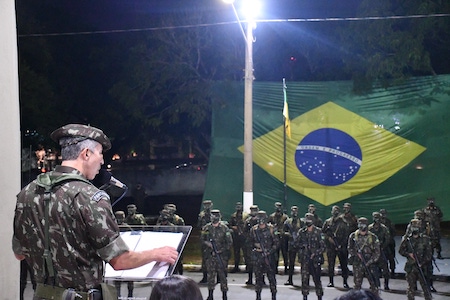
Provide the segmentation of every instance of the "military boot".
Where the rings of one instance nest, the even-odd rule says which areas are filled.
[[[254,273],[250,272],[248,274],[248,281],[247,279],[246,285],[253,285],[253,274]]]
[[[214,290],[209,290],[208,292],[208,296],[206,300],[213,300],[214,298],[213,299],[213,294]]]
[[[349,286],[347,282],[347,278],[343,278],[343,286],[345,289],[349,289]]]
[[[257,291],[256,294],[256,300],[261,300],[261,291]]]
[[[386,291],[390,290],[389,285],[389,279],[386,278],[384,282],[384,290],[388,290]]]
[[[227,300],[227,291],[222,291],[222,300]]]
[[[329,278],[329,285],[328,283],[327,287],[334,287],[334,278],[335,277],[331,276]]]
[[[207,272],[203,272],[203,278],[198,282],[201,283],[207,283]]]

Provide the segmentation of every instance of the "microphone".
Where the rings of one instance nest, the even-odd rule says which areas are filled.
[[[100,189],[104,188],[107,185],[113,185],[119,188],[123,189],[127,189],[127,186],[123,183],[114,177],[113,177],[111,173],[104,169],[100,169],[98,174],[97,175],[92,181],[93,184]]]
[[[111,175],[109,182],[109,184],[113,185],[122,189],[127,189],[127,186],[123,183]]]

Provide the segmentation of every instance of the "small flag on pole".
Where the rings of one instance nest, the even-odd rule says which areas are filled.
[[[283,111],[284,121],[284,125],[286,134],[291,140],[291,128],[289,116],[288,106],[286,89],[287,89],[285,82],[285,78],[283,78],[283,85],[284,103]]]

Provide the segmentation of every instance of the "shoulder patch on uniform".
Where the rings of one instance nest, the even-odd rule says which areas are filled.
[[[108,194],[104,191],[102,190],[100,190],[94,194],[91,198],[91,200],[95,201],[96,202],[100,201],[103,198],[105,198],[109,200],[110,198]]]

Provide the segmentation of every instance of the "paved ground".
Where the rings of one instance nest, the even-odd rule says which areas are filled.
[[[435,266],[434,271],[435,280],[434,286],[438,292],[433,294],[433,299],[437,300],[444,299],[450,299],[450,239],[444,239],[441,241],[443,250],[442,254],[445,259],[435,260],[440,270],[439,272]],[[247,274],[243,273],[229,274],[228,279],[229,292],[228,293],[228,299],[232,300],[251,299],[255,299],[254,287],[245,285],[247,278]],[[406,299],[406,283],[403,270],[405,259],[399,255],[396,256],[399,263],[396,268],[396,279],[391,279],[390,284],[391,291],[381,291],[381,298],[387,300]],[[287,276],[283,275],[280,267],[280,275],[277,275],[277,299],[284,300],[297,300],[302,298],[300,286],[285,286],[283,283],[287,280]],[[152,283],[135,282],[134,297],[130,298],[126,297],[127,293],[127,285],[122,283],[122,300],[148,300],[152,287]],[[342,287],[342,278],[338,276],[335,277],[335,288],[327,288],[328,278],[325,274],[321,276],[324,289],[324,300],[331,300],[347,292]],[[196,282],[200,281],[202,275],[199,271],[199,265],[185,265],[185,276],[192,277]],[[25,292],[25,300],[32,299],[32,290],[29,283]],[[262,299],[271,299],[270,290],[266,287],[262,293]],[[300,284],[301,279],[298,266],[294,278],[294,284]],[[206,285],[199,285],[205,300],[207,298],[208,292]],[[222,299],[222,295],[219,286],[217,286],[214,295],[216,299]],[[317,299],[313,288],[308,299]],[[424,299],[423,294],[419,291],[415,299]],[[348,282],[350,286],[353,286],[353,278],[351,275]],[[366,278],[363,283],[363,288],[369,288]],[[397,237],[397,249],[399,245],[399,237]]]

